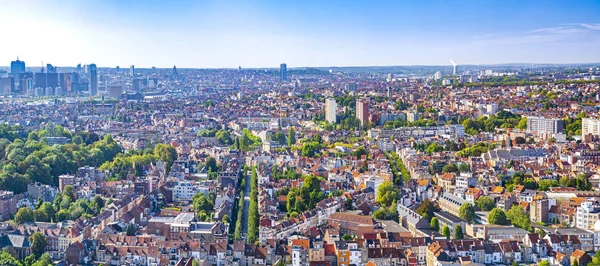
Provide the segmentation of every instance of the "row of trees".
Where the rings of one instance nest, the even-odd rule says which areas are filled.
[[[251,183],[250,200],[248,214],[248,234],[247,239],[249,243],[253,243],[258,240],[259,226],[259,220],[260,218],[258,208],[258,175],[255,166],[252,170],[251,179]]]
[[[407,170],[402,161],[397,154],[398,153],[392,152],[387,152],[386,155],[387,158],[390,163],[390,168],[391,168],[394,180],[394,184],[398,185],[402,185],[402,184],[407,182],[411,179],[409,171]]]

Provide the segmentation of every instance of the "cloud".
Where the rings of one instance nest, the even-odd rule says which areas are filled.
[[[568,42],[583,37],[595,36],[598,35],[597,30],[600,30],[600,24],[578,23],[571,23],[567,24],[560,24],[559,26],[535,29],[517,33],[493,34],[489,34],[482,36],[476,36],[473,43],[477,45],[496,46],[507,46],[527,44],[537,44],[557,42]]]

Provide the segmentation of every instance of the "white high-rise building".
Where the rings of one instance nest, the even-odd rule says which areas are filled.
[[[540,134],[551,134],[562,133],[564,126],[564,121],[560,119],[556,119],[550,118],[549,119],[542,117],[527,117],[527,130],[531,132],[531,131],[536,132]]]
[[[440,80],[442,77],[442,75],[440,71],[437,71],[434,75],[434,79],[436,80]]]
[[[585,138],[585,136],[590,134],[594,136],[600,136],[600,120],[596,119],[588,118],[583,118],[582,121],[581,129],[582,137]]]
[[[334,124],[336,123],[336,118],[337,104],[334,98],[327,98],[325,102],[325,118],[329,123]]]

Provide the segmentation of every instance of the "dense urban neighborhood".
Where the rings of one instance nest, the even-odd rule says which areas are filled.
[[[19,59],[0,72],[0,265],[174,265],[380,266],[527,265],[600,265],[600,68],[596,65],[503,65],[485,66],[302,68],[222,69],[104,68],[92,64],[73,67],[28,67]]]

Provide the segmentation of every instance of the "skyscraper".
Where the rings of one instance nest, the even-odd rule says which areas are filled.
[[[362,126],[366,125],[364,124],[369,121],[369,106],[368,99],[364,98],[356,101],[356,118],[360,120]]]
[[[336,116],[337,104],[334,98],[327,98],[325,102],[325,115],[326,121],[327,121],[332,124],[335,124],[336,122]]]
[[[89,74],[89,92],[91,96],[93,96],[97,95],[98,89],[98,83],[97,68],[95,64],[91,64],[88,66]]]
[[[358,88],[358,84],[356,83],[348,83],[346,84],[345,85],[345,90],[349,92],[352,91],[356,91]]]
[[[130,68],[130,74],[131,76],[135,76],[135,69],[134,65],[131,65]]]
[[[46,67],[46,73],[57,73],[56,67],[51,64],[47,64]]]
[[[286,81],[287,79],[287,65],[285,63],[281,63],[283,64],[280,64],[280,75],[281,81]]]
[[[11,76],[12,74],[14,84],[13,84],[10,86],[17,87],[18,87],[20,82],[19,80],[19,76],[21,72],[22,73],[26,71],[25,61],[20,61],[17,57],[17,60],[11,62]]]

